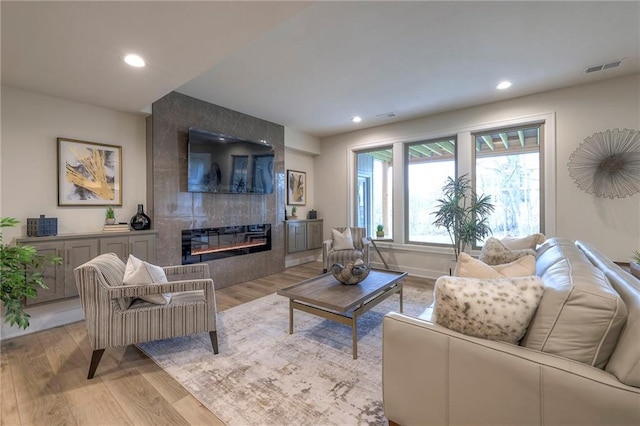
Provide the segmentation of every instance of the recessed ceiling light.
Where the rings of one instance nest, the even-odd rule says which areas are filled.
[[[510,88],[512,85],[513,84],[509,81],[502,81],[495,87],[500,90],[504,90]]]
[[[143,67],[145,66],[145,62],[143,58],[138,55],[134,54],[129,54],[124,57],[124,61],[129,65],[135,67]]]
[[[350,120],[354,123],[358,123],[362,121],[362,118],[359,116],[355,116]]]

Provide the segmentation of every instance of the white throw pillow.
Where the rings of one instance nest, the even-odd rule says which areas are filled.
[[[449,329],[471,336],[517,344],[524,335],[543,294],[544,288],[542,280],[537,276],[491,279],[483,279],[442,276],[436,280],[434,294],[435,298],[433,316],[435,322]]]
[[[511,250],[530,249],[536,250],[538,244],[542,244],[547,238],[541,233],[537,233],[522,237],[515,237],[509,236],[505,237],[500,240],[504,245],[506,247]]]
[[[515,277],[529,276],[534,275],[536,270],[535,257],[531,255],[527,255],[510,263],[492,266],[472,257],[464,252],[459,255],[457,264],[453,275],[459,277],[482,278],[492,278]]]
[[[168,282],[166,275],[162,267],[150,264],[137,258],[130,254],[125,269],[123,281],[123,285],[150,285]],[[139,297],[141,299],[154,304],[168,304],[172,298],[169,292],[164,294],[152,294]]]
[[[344,232],[341,232],[335,229],[332,229],[333,247],[334,250],[352,250],[356,247],[354,247],[353,239],[351,233],[350,228],[346,228]]]

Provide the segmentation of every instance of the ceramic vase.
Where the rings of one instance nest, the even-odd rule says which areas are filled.
[[[136,214],[131,218],[130,223],[131,227],[136,230],[143,230],[150,229],[151,225],[151,221],[149,217],[145,214],[143,208],[143,204],[138,204],[138,209]]]

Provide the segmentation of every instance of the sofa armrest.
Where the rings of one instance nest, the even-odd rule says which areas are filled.
[[[640,420],[640,389],[622,384],[614,376],[599,369],[578,362],[513,345],[463,335],[430,322],[391,312],[383,319],[383,398],[385,414],[388,419],[402,425],[427,424],[638,424]]]

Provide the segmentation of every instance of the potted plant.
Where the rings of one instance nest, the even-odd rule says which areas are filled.
[[[292,207],[291,214],[291,218],[293,219],[297,219],[297,209],[294,205],[294,207]]]
[[[450,177],[442,188],[444,198],[438,199],[437,210],[432,213],[436,218],[433,224],[439,227],[444,227],[450,236],[455,256],[456,263],[459,255],[469,245],[473,245],[476,241],[484,238],[491,233],[488,223],[488,217],[494,210],[490,195],[477,195],[471,186],[471,182],[467,175],[463,175],[454,179]]]
[[[0,280],[1,296],[4,312],[5,321],[12,325],[16,324],[21,328],[26,329],[29,325],[30,315],[24,310],[23,299],[36,297],[38,287],[47,288],[43,280],[43,275],[39,270],[48,264],[61,264],[61,257],[39,255],[34,247],[23,245],[10,246],[3,243],[2,238],[2,233],[0,233]],[[20,223],[15,218],[4,217],[0,219],[0,227],[12,227]]]
[[[109,225],[111,225],[115,224],[115,213],[113,207],[109,206],[108,206],[106,210],[106,216],[105,223]]]
[[[636,250],[633,254],[632,258],[630,262],[630,270],[632,274],[638,278],[640,278],[640,251]]]
[[[383,238],[384,236],[384,227],[382,224],[378,224],[376,230],[376,236],[379,238]]]

